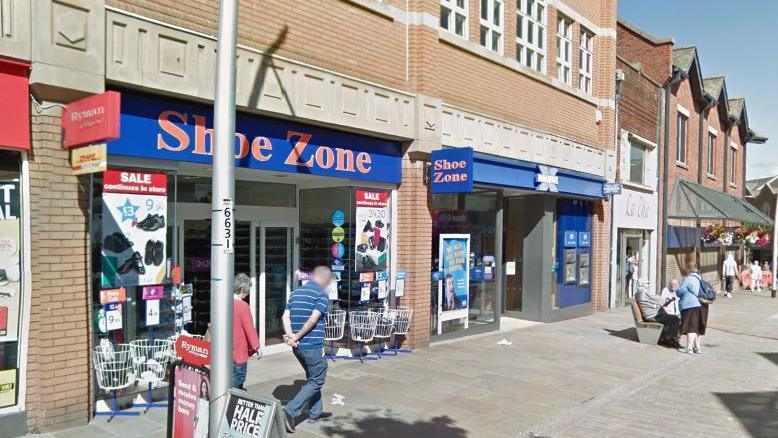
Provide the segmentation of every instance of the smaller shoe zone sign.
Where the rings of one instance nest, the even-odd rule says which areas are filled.
[[[111,287],[163,284],[166,276],[165,270],[167,187],[167,178],[166,174],[121,170],[108,170],[104,173],[103,188],[102,259],[102,287]]]

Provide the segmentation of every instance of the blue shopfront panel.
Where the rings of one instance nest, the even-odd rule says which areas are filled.
[[[592,205],[591,201],[572,199],[557,199],[557,281],[558,307],[563,308],[585,304],[591,302],[591,244],[590,239],[592,223]],[[575,280],[571,282],[567,275],[565,263],[567,254],[575,256]],[[576,233],[577,237],[574,247],[570,245],[565,235]],[[585,267],[581,267],[582,260],[587,261]],[[585,275],[586,283],[581,284]],[[586,236],[583,241],[580,237],[582,235]]]
[[[236,117],[235,166],[254,169],[391,183],[401,182],[401,143],[253,115],[238,113]],[[115,155],[210,164],[213,120],[213,109],[209,106],[151,97],[125,92],[122,97],[120,138],[108,143],[108,154]]]

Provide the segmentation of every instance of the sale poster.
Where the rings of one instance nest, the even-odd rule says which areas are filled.
[[[160,300],[156,299],[145,301],[146,305],[146,326],[155,326],[160,324]]]
[[[208,436],[209,407],[210,380],[207,372],[182,365],[178,365],[175,370],[173,413],[173,438],[204,438]]]
[[[469,290],[469,235],[441,234],[440,239],[440,246],[439,263],[443,278],[442,311],[454,311],[468,308]]]
[[[18,340],[18,335],[21,295],[21,271],[20,266],[22,254],[20,231],[19,184],[15,181],[0,181],[0,342]]]
[[[108,170],[103,174],[102,241],[102,287],[147,285],[164,283],[166,274],[167,192],[167,178],[166,174],[129,171]]]
[[[255,396],[251,394],[230,389],[228,399],[219,423],[218,438],[240,438],[277,436],[271,434],[274,425],[278,426],[276,419],[278,409],[276,401]]]
[[[355,190],[355,204],[356,208],[355,221],[355,237],[354,241],[355,249],[355,269],[359,272],[373,272],[387,269],[389,255],[390,227],[389,192],[376,190]]]
[[[106,326],[108,331],[121,330],[123,326],[123,322],[122,303],[109,303],[104,306],[105,314]]]

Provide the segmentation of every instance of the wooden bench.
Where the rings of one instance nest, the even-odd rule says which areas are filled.
[[[650,321],[646,321],[636,300],[631,300],[630,302],[635,326],[638,336],[639,343],[643,343],[656,345],[663,330],[663,326],[661,323]]]

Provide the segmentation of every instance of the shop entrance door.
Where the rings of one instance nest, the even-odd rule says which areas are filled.
[[[259,327],[264,327],[260,332],[261,340],[267,351],[284,350],[289,348],[282,342],[283,328],[281,321],[287,299],[295,285],[294,264],[294,237],[296,233],[296,228],[286,223],[267,222],[261,223],[257,230],[259,252],[260,256],[258,261],[257,274],[259,289]]]
[[[619,255],[617,265],[618,273],[618,291],[616,303],[618,307],[624,306],[628,304],[630,299],[634,298],[637,287],[637,282],[640,277],[645,274],[640,272],[643,264],[642,260],[643,254],[643,237],[641,232],[637,231],[621,231],[619,241]]]

